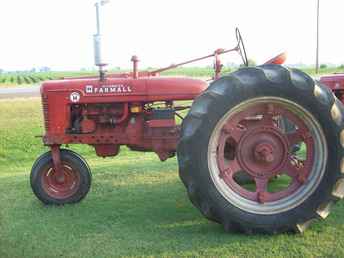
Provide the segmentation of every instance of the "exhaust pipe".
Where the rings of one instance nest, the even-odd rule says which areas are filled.
[[[98,66],[100,80],[103,81],[105,80],[105,72],[104,68],[107,64],[104,59],[102,53],[102,44],[101,23],[101,14],[102,8],[105,4],[109,3],[109,0],[100,0],[102,1],[98,1],[95,3],[96,11],[96,27],[97,31],[95,35],[94,33],[93,39],[94,43],[94,57],[95,65]]]

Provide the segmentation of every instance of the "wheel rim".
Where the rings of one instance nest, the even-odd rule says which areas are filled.
[[[286,99],[274,97],[259,97],[242,103],[226,113],[216,126],[210,138],[208,148],[208,164],[211,177],[216,187],[223,197],[237,207],[252,213],[263,214],[273,214],[289,210],[299,205],[313,193],[319,184],[324,174],[327,158],[327,143],[320,125],[310,113],[299,105]],[[235,181],[235,176],[239,173],[245,173],[252,177],[254,189],[249,188]],[[275,186],[270,181],[277,176],[289,177],[290,182],[277,191],[270,188]],[[288,119],[294,126],[295,130],[288,133],[278,126],[278,120],[282,117]],[[304,148],[300,158],[293,150],[298,143]]]
[[[47,168],[42,175],[42,186],[45,192],[51,197],[55,199],[66,199],[74,195],[77,191],[80,185],[80,175],[77,171],[67,164],[63,163],[62,168],[63,175],[59,177],[56,174],[55,170],[51,167]]]

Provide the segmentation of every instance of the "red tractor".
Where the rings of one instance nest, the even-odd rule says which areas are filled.
[[[322,83],[331,89],[331,90],[339,100],[343,103],[344,103],[344,73],[339,73],[335,74],[323,76],[320,78],[320,82]]]
[[[38,158],[31,171],[31,185],[34,193],[43,203],[60,205],[79,202],[88,194],[91,183],[90,167],[80,155],[60,146],[74,144],[87,144],[93,146],[99,157],[117,156],[122,144],[134,151],[154,151],[163,162],[177,153],[180,177],[194,206],[208,219],[222,224],[226,231],[239,231],[247,233],[266,233],[270,234],[289,231],[303,232],[313,219],[327,217],[333,204],[344,196],[344,108],[328,87],[314,80],[303,72],[281,66],[286,56],[281,55],[258,67],[244,67],[225,75],[220,75],[222,66],[218,55],[234,51],[238,52],[247,66],[247,59],[242,39],[237,29],[238,44],[231,50],[218,49],[211,55],[182,63],[187,63],[210,57],[215,57],[215,75],[211,83],[196,79],[160,77],[159,72],[179,66],[175,65],[151,72],[138,72],[138,58],[132,57],[133,72],[106,75],[100,68],[100,76],[59,80],[44,83],[41,88],[45,128],[43,142],[51,150]],[[281,178],[287,183],[276,188],[273,183]],[[184,118],[179,112],[190,108]],[[183,119],[181,127],[176,122],[176,117]],[[102,68],[103,62],[96,62]],[[188,101],[193,101],[191,108]]]

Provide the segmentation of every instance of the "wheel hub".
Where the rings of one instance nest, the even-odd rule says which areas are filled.
[[[78,174],[69,166],[63,165],[62,168],[62,175],[58,174],[52,169],[48,170],[44,173],[42,183],[43,183],[43,187],[48,194],[52,197],[56,199],[63,199],[68,198],[74,194],[77,190],[80,183],[80,178]]]
[[[254,157],[257,161],[257,162],[261,161],[262,162],[269,163],[273,162],[275,158],[274,159],[273,147],[272,145],[266,142],[267,143],[261,143],[257,145],[254,149]]]
[[[237,156],[240,166],[245,169],[248,173],[254,177],[270,177],[276,175],[286,162],[288,157],[288,143],[286,138],[278,129],[271,126],[265,126],[263,127],[258,127],[250,129],[244,134],[239,143],[237,150]]]
[[[54,180],[55,180],[57,184],[64,184],[65,183],[65,179],[66,179],[64,175],[64,174],[59,176],[55,176]]]

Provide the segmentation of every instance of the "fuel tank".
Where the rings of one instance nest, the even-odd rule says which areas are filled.
[[[63,98],[65,103],[96,103],[119,102],[148,102],[157,101],[180,100],[191,100],[195,98],[203,92],[207,88],[208,84],[204,81],[190,78],[152,77],[147,77],[138,79],[126,78],[111,78],[101,81],[97,78],[81,79],[73,79],[49,81],[42,84],[41,89],[42,96],[46,96],[59,98]]]

